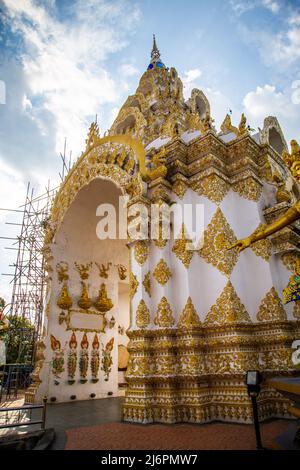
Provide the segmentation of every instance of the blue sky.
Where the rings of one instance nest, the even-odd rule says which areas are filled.
[[[300,1],[274,0],[140,0],[0,0],[0,169],[1,173],[0,206],[13,208],[22,203],[27,181],[31,180],[38,191],[42,189],[49,177],[55,185],[60,167],[59,151],[63,150],[64,137],[68,138],[68,148],[75,158],[83,148],[87,128],[97,112],[102,132],[110,126],[118,110],[127,97],[135,91],[140,77],[148,65],[153,33],[155,33],[164,64],[174,66],[183,80],[185,97],[195,87],[203,89],[211,103],[212,113],[218,127],[229,108],[233,111],[233,121],[236,125],[244,111],[252,128],[262,127],[265,115],[277,115],[288,140],[300,137]],[[8,232],[8,227],[2,224],[12,216],[0,211],[0,233]],[[1,248],[1,273],[11,260],[10,255]],[[8,293],[6,278],[0,279],[0,289]],[[7,89],[4,102],[3,83]]]

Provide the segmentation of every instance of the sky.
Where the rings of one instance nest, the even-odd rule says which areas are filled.
[[[300,139],[300,1],[276,0],[42,0],[0,0],[0,208],[17,208],[23,203],[28,181],[35,187],[36,194],[43,191],[49,179],[53,187],[57,184],[61,165],[59,153],[63,151],[65,138],[67,138],[67,155],[76,159],[83,149],[88,127],[97,114],[102,134],[109,128],[128,95],[135,93],[140,78],[149,62],[154,32],[163,62],[169,67],[175,67],[184,83],[184,94],[187,99],[193,87],[202,89],[211,103],[212,115],[218,129],[227,111],[232,110],[232,121],[237,126],[242,112],[246,114],[250,126],[255,129],[262,127],[264,118],[269,115],[277,116],[287,140]],[[14,236],[19,228],[5,223],[18,221],[18,213],[12,214],[2,210],[0,214],[0,235]],[[15,253],[3,248],[9,244],[7,240],[0,240],[0,274],[13,271],[8,266],[14,262]],[[0,295],[9,298],[10,288],[7,277],[0,276]]]

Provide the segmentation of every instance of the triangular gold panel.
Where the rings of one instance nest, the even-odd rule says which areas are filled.
[[[139,283],[136,276],[131,272],[130,273],[130,295],[131,299],[133,298],[137,291],[137,290]]]
[[[191,240],[190,240],[188,235],[184,224],[182,224],[181,233],[181,238],[177,238],[174,243],[172,250],[175,254],[177,258],[179,258],[186,268],[188,268],[190,263],[193,256],[193,251],[191,251],[187,249],[187,245],[190,244]]]
[[[161,301],[159,302],[156,315],[154,319],[154,324],[161,327],[169,327],[173,326],[175,322],[170,305],[167,300],[166,297],[162,297]]]
[[[136,315],[136,325],[140,328],[144,328],[148,326],[150,322],[150,313],[148,308],[144,300],[142,298],[137,308]]]
[[[262,239],[252,244],[251,247],[252,251],[258,256],[263,258],[267,262],[272,254],[272,245],[269,239]],[[257,228],[254,233],[255,233],[260,230],[263,224],[260,224]]]
[[[283,321],[287,320],[287,316],[282,303],[279,297],[277,292],[273,286],[261,302],[257,316],[257,320],[262,322],[269,321]]]
[[[228,324],[247,323],[251,322],[249,315],[237,294],[231,282],[229,280],[221,294],[218,298],[216,302],[211,308],[206,317],[204,324],[205,326],[224,325]]]
[[[203,258],[207,262],[218,268],[223,273],[228,276],[230,275],[237,261],[239,255],[235,249],[227,250],[227,247],[238,241],[232,229],[228,223],[220,208],[218,208],[211,220],[204,233],[204,243],[202,248],[198,252],[199,256]]]
[[[180,316],[178,323],[178,327],[183,329],[187,328],[192,328],[200,326],[201,324],[199,317],[195,308],[192,301],[191,297],[188,297],[186,304]]]
[[[230,188],[229,184],[217,175],[216,174],[212,174],[202,179],[192,183],[192,189],[200,195],[202,195],[206,197],[213,202],[217,204],[221,203],[223,199],[229,190]]]
[[[262,185],[257,182],[254,178],[250,177],[247,178],[234,184],[231,186],[232,190],[238,193],[241,197],[249,200],[256,201],[260,198],[262,190]]]

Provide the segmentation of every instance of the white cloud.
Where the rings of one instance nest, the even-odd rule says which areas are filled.
[[[261,87],[259,86],[253,91],[248,92],[243,99],[244,111],[251,125],[257,127],[262,127],[263,121],[265,117],[272,115],[277,117],[282,127],[288,141],[294,138],[299,140],[300,128],[299,124],[300,120],[300,105],[296,99],[299,94],[299,86],[295,83],[290,87],[282,91],[277,90],[275,86],[267,84]]]
[[[47,135],[47,123],[43,122],[44,110],[55,117],[56,151],[61,151],[66,135],[75,154],[82,150],[87,128],[91,117],[100,112],[102,104],[115,103],[119,100],[119,86],[104,67],[103,62],[108,55],[121,49],[126,45],[126,37],[139,19],[139,9],[125,0],[110,2],[103,0],[77,0],[72,6],[72,14],[76,16],[69,22],[59,22],[50,3],[42,6],[31,0],[4,0],[7,10],[7,19],[14,31],[22,35],[26,50],[22,56],[23,67],[31,96],[27,96],[26,110],[36,122],[42,134]],[[127,66],[127,76],[131,76],[135,71],[134,67]],[[34,98],[38,98],[38,104],[34,104]],[[28,105],[31,101],[32,109]]]
[[[140,72],[139,71],[136,67],[129,63],[127,64],[122,64],[120,67],[120,73],[125,77],[131,77],[136,75]]]
[[[272,13],[278,13],[281,7],[281,6],[277,1],[273,0],[262,0],[262,4],[265,8],[269,9]]]
[[[185,77],[183,78],[183,82],[186,83],[190,83],[197,79],[198,78],[202,75],[202,71],[196,68],[197,69],[192,69],[184,72]]]
[[[242,15],[247,12],[253,10],[258,7],[262,7],[267,9],[271,11],[271,12],[275,14],[278,13],[281,8],[281,4],[278,1],[274,0],[230,0],[230,5],[236,15],[238,16]]]

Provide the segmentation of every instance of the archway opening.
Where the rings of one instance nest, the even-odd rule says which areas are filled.
[[[54,266],[64,263],[68,264],[68,290],[73,303],[67,318],[58,325],[50,325],[52,334],[69,350],[70,335],[74,333],[77,343],[77,364],[71,393],[78,399],[100,398],[122,395],[126,385],[127,347],[128,339],[126,332],[130,324],[129,303],[129,251],[126,244],[127,240],[122,237],[120,222],[120,208],[124,207],[121,190],[110,180],[96,179],[80,190],[67,212],[56,236],[53,250]],[[86,381],[82,380],[82,373],[79,359],[82,353],[83,334],[86,334],[88,345],[88,363],[86,375]],[[100,290],[104,284],[107,297],[111,300],[112,306],[104,315],[99,306]],[[61,387],[59,401],[67,401],[70,393],[67,383],[68,364],[65,365],[65,379],[62,374],[60,383],[66,386]],[[94,351],[95,337],[100,342],[98,367],[92,361]],[[82,308],[83,285],[85,285],[91,305],[86,309]],[[52,293],[61,292],[60,281],[54,275]],[[57,299],[53,297],[53,307],[56,311],[50,321],[55,321],[55,317],[61,315],[57,306]],[[81,277],[79,266],[89,266],[88,277]],[[98,236],[105,232],[109,233],[111,238],[102,239]],[[68,353],[65,360],[68,361]]]

